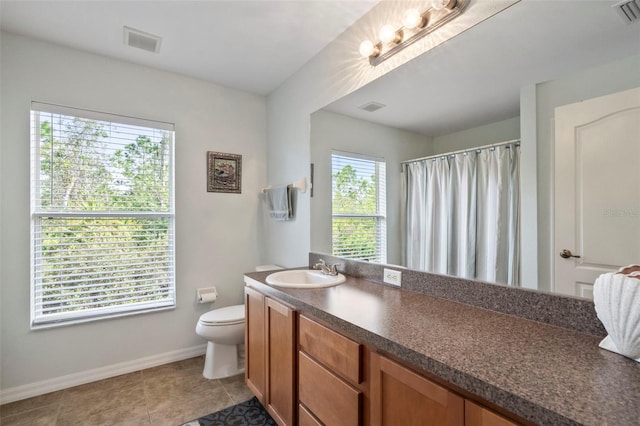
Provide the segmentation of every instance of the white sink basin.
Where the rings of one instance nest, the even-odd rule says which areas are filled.
[[[266,277],[266,281],[268,284],[280,287],[295,288],[321,288],[334,286],[345,282],[346,279],[344,275],[340,274],[335,276],[327,275],[315,270],[290,270],[273,273]]]

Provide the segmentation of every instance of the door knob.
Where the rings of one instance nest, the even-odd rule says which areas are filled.
[[[573,255],[571,251],[567,249],[563,249],[560,253],[560,257],[567,259],[572,257],[576,258],[580,258],[582,256],[578,255]]]

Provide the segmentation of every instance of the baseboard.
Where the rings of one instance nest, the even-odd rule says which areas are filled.
[[[149,368],[202,355],[206,352],[206,344],[173,351],[129,361],[50,379],[11,388],[0,390],[0,404],[4,404],[56,391],[83,384]]]

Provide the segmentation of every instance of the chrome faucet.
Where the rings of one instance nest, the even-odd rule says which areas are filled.
[[[338,275],[337,266],[341,266],[342,265],[338,263],[334,264],[326,264],[325,260],[323,259],[319,259],[317,263],[313,266],[313,269],[320,270],[323,274],[327,275],[336,276]]]

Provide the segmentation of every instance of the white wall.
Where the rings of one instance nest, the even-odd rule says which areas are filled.
[[[535,118],[536,114],[535,83],[521,88],[520,93],[520,122],[521,144],[520,179],[521,188],[520,201],[521,224],[520,228],[521,284],[524,288],[536,289],[540,287],[538,264],[538,239],[537,164],[538,160],[537,153],[537,136]]]
[[[304,66],[268,97],[268,176],[269,184],[289,183],[303,176],[309,176],[310,154],[310,114],[379,77],[511,5],[519,0],[501,0],[483,1],[473,0],[464,13],[449,24],[413,44],[376,67],[370,66],[367,60],[358,55],[358,46],[362,40],[374,38],[378,28],[389,22],[400,22],[407,3],[400,7],[396,1],[384,1],[380,3]],[[298,197],[298,212],[295,221],[283,222],[268,221],[267,226],[267,250],[263,261],[291,267],[307,265],[310,246],[310,198],[308,193]]]
[[[400,217],[401,195],[401,175],[400,162],[432,154],[431,139],[426,136],[361,120],[338,114],[320,110],[311,115],[311,162],[315,164],[314,181],[314,195],[311,201],[311,251],[322,253],[331,253],[331,154],[333,150],[362,154],[383,158],[387,165],[386,181],[387,203],[387,264],[401,264],[401,240]]]
[[[537,139],[537,153],[538,233],[538,263],[540,290],[552,290],[553,274],[553,264],[557,256],[553,247],[553,156],[554,150],[553,137],[554,127],[553,118],[556,107],[633,88],[640,87],[640,54],[622,60],[589,69],[551,81],[537,84],[535,93],[536,117],[523,117],[523,120],[533,120],[536,127]]]
[[[520,138],[520,116],[504,120],[479,126],[461,131],[439,136],[433,138],[433,146],[434,154],[440,154],[482,146]]]
[[[140,66],[3,33],[1,40],[1,174],[1,279],[2,391],[63,376],[197,346],[205,343],[193,332],[199,316],[211,306],[195,304],[195,288],[216,285],[220,293],[217,307],[242,303],[243,274],[259,263],[259,189],[266,183],[266,98],[259,96]],[[30,237],[29,204],[29,110],[32,99],[47,102],[174,123],[176,131],[176,192],[177,306],[174,310],[36,331],[29,330]],[[206,193],[206,151],[237,153],[243,156],[242,194]]]

